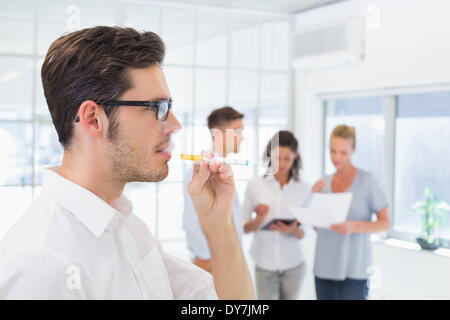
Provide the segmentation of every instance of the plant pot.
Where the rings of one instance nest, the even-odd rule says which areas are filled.
[[[422,249],[427,250],[435,250],[439,248],[439,240],[437,239],[430,243],[426,240],[423,238],[419,237],[417,238],[416,239],[417,243],[419,244]]]

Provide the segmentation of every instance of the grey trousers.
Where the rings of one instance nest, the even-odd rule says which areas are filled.
[[[255,266],[255,274],[257,298],[260,300],[294,300],[299,298],[300,291],[306,272],[306,263],[302,263],[296,267],[284,270],[276,271],[269,271]]]

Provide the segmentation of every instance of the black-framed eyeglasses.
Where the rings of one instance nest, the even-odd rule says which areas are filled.
[[[156,111],[155,114],[157,121],[164,121],[167,119],[169,112],[172,107],[172,99],[169,100],[165,99],[150,101],[133,101],[113,100],[107,101],[103,103],[99,103],[99,105],[106,106],[132,106],[147,107]],[[79,123],[80,119],[78,114],[74,121]]]

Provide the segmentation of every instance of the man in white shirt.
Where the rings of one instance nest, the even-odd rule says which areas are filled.
[[[170,135],[181,127],[171,109],[171,98],[161,66],[165,52],[163,41],[153,32],[140,33],[130,28],[108,27],[95,27],[74,32],[57,39],[50,47],[42,67],[42,77],[44,92],[59,139],[64,148],[62,165],[44,171],[42,194],[22,216],[4,238],[0,246],[0,299],[253,299],[253,289],[250,276],[232,221],[234,182],[229,167],[215,163],[195,165],[189,192],[210,247],[214,272],[212,276],[198,267],[163,253],[160,245],[143,222],[133,214],[131,204],[122,194],[125,184],[132,181],[153,182],[164,180],[168,173]]]
[[[231,153],[238,153],[240,145],[243,140],[242,131],[244,127],[242,119],[245,116],[231,107],[226,106],[215,110],[207,117],[207,124],[212,136],[212,144],[211,151],[215,157],[226,157]],[[211,255],[207,240],[203,232],[199,221],[191,200],[187,192],[185,190],[184,200],[183,228],[185,229],[188,248],[194,257],[194,264],[210,272],[212,271],[211,264]],[[241,242],[244,228],[240,211],[240,204],[236,193],[232,210],[233,214],[233,222],[239,238]],[[188,184],[192,175],[192,170],[187,170],[185,177],[185,184]]]

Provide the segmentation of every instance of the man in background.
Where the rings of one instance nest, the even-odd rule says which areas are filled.
[[[238,153],[240,145],[243,139],[242,131],[244,127],[242,119],[245,116],[231,107],[226,106],[215,110],[208,116],[207,122],[212,138],[212,144],[211,151],[215,157],[226,157],[231,153]],[[185,191],[184,203],[183,227],[186,233],[188,249],[194,256],[193,260],[194,264],[210,272],[212,271],[211,264],[211,254],[209,246],[189,196]],[[243,225],[237,193],[234,200],[232,217],[234,225],[241,243],[242,241]],[[187,170],[185,178],[186,185],[192,175],[192,170]]]

